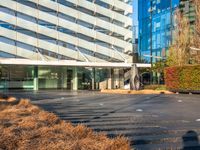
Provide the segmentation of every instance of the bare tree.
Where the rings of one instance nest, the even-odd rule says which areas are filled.
[[[200,49],[200,0],[193,0],[192,2],[194,3],[195,11],[195,21],[194,32],[192,40],[192,46],[196,48]],[[200,51],[195,50],[191,50],[191,57],[194,61],[196,63],[200,63]]]
[[[199,19],[200,15],[200,1],[198,0],[192,0],[194,1],[195,13],[196,14],[195,21],[194,37],[194,43],[193,41],[194,46],[198,47],[199,49],[200,47],[200,17]]]
[[[189,59],[190,43],[190,25],[187,17],[184,16],[180,11],[181,10],[177,10],[176,14],[175,15],[175,39],[174,44],[170,47],[169,52],[169,56],[167,61],[167,65],[172,66],[181,66],[189,63]]]

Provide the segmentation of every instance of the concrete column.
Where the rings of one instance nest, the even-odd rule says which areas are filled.
[[[74,67],[73,70],[73,90],[78,90],[78,80],[77,67]]]
[[[114,87],[112,87],[116,89],[120,88],[120,80],[119,73],[119,69],[114,69]]]
[[[113,69],[111,68],[112,69],[108,69],[108,74],[107,85],[107,89],[113,89]]]
[[[66,67],[62,67],[62,82],[63,82],[62,86],[65,90],[67,87],[67,68]]]
[[[33,90],[36,91],[38,90],[38,66],[34,66],[34,75],[33,86]]]
[[[120,89],[124,89],[124,81],[125,83],[124,71],[125,70],[121,69],[119,71],[120,82],[119,80],[120,88]]]
[[[95,68],[92,68],[92,90],[95,90],[96,88],[96,83],[95,79],[96,75]]]
[[[56,69],[58,70],[56,71],[58,75],[57,85],[57,89],[62,89],[63,81],[62,68],[63,67],[57,67]]]

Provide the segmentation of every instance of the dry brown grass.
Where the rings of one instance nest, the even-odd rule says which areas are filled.
[[[109,139],[105,134],[93,132],[92,130],[82,125],[74,126],[71,123],[60,120],[57,116],[52,113],[47,112],[43,110],[38,107],[31,104],[28,100],[22,99],[19,101],[16,100],[8,101],[4,99],[0,101],[0,149],[9,150],[13,149],[26,150],[38,150],[36,149],[45,150],[49,149],[56,150],[117,150],[131,150],[129,143],[126,138],[122,137],[118,137],[113,139]]]
[[[127,90],[116,89],[112,90],[101,90],[101,93],[112,94],[136,94],[134,95],[140,94],[138,95],[143,94],[148,94],[146,95],[151,94],[173,94],[175,93],[165,90],[154,90],[148,89],[136,91],[137,90]]]

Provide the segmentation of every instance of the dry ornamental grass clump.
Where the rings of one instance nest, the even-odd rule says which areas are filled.
[[[92,130],[82,125],[74,126],[71,123],[60,120],[57,116],[53,114],[40,109],[40,108],[31,104],[28,100],[22,99],[18,101],[12,98],[12,101],[7,101],[9,98],[6,98],[7,100],[3,99],[0,99],[0,149],[9,150],[17,149],[22,150],[38,150],[36,149],[45,150],[81,150],[130,150],[129,143],[126,138],[122,137],[118,137],[113,139],[109,139],[105,134],[93,132]]]

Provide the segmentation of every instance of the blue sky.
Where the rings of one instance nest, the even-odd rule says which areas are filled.
[[[137,37],[138,25],[138,0],[133,0],[133,26],[136,26],[136,35]],[[134,29],[133,28],[133,30],[134,30]]]

